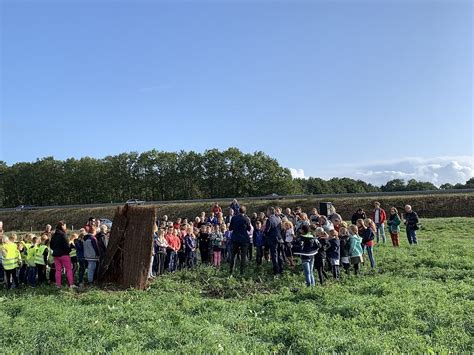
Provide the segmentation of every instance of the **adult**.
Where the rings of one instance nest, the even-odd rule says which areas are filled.
[[[238,215],[239,214],[240,206],[237,200],[235,198],[229,206],[229,208],[233,210],[234,211],[234,215]]]
[[[407,238],[410,245],[415,244],[417,244],[417,241],[416,232],[419,228],[418,224],[419,222],[419,218],[416,212],[413,211],[411,205],[406,205],[405,208],[405,215],[404,217],[405,221]]]
[[[271,207],[267,210],[268,218],[265,227],[264,232],[269,245],[270,253],[271,260],[273,268],[273,274],[275,275],[283,273],[283,269],[284,241],[282,237],[282,232],[281,219],[276,214],[275,208]]]
[[[100,253],[99,244],[96,235],[96,228],[92,227],[89,232],[84,238],[84,258],[87,262],[88,266],[87,268],[88,276],[88,283],[90,284],[94,281],[96,269],[100,259]]]
[[[232,219],[233,218],[235,214],[234,209],[230,208],[228,209],[228,213],[226,217],[225,216],[225,221],[224,221],[226,225],[230,224]]]
[[[357,224],[357,220],[361,219],[365,220],[366,219],[366,215],[365,211],[361,208],[359,208],[352,216],[351,221],[353,225],[355,225]]]
[[[100,272],[100,269],[103,264],[104,258],[105,258],[108,241],[108,228],[106,225],[102,225],[101,224],[100,229],[95,229],[100,231],[96,234],[97,243],[99,250],[99,265],[98,263],[97,268]]]
[[[60,289],[62,285],[62,269],[65,268],[68,282],[70,288],[75,288],[72,271],[72,265],[70,255],[69,255],[71,250],[69,240],[66,233],[67,229],[66,222],[60,221],[57,225],[54,233],[51,239],[50,243],[50,247],[54,259],[55,271],[55,279],[57,288]]]
[[[328,219],[334,224],[334,221],[338,219],[338,220],[342,221],[342,217],[339,213],[338,214],[334,205],[331,205],[330,207]]]
[[[96,221],[94,217],[89,217],[88,221],[83,227],[86,232],[86,233],[90,233],[92,227],[95,227],[95,223]]]
[[[230,264],[230,273],[232,274],[234,270],[236,256],[238,255],[240,256],[240,274],[243,275],[247,261],[248,248],[250,241],[248,233],[252,228],[250,220],[246,214],[246,207],[240,205],[239,214],[233,218],[230,224],[229,229],[232,233],[231,241],[232,243],[231,255]]]
[[[374,222],[376,226],[376,243],[379,243],[379,236],[381,236],[383,244],[385,244],[386,240],[384,227],[386,219],[386,214],[385,210],[381,208],[381,206],[380,202],[376,201],[375,203],[374,201],[374,210],[372,214],[372,219]]]
[[[320,215],[318,219],[318,222],[319,226],[323,228],[324,232],[329,233],[330,231],[335,229],[333,224],[328,218],[323,215]]]

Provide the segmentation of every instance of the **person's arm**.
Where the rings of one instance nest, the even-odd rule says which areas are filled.
[[[48,248],[45,248],[44,252],[43,253],[43,258],[46,266],[48,263],[48,252],[49,254]]]
[[[91,238],[92,245],[94,249],[96,256],[99,256],[100,254],[100,253],[97,240],[95,238]]]
[[[175,251],[176,251],[176,252],[180,250],[181,246],[181,240],[178,238],[176,238],[176,247],[177,247]]]
[[[232,231],[234,230],[235,218],[232,218],[230,223],[229,230]]]
[[[265,234],[268,234],[271,228],[270,218],[268,219],[267,219],[264,231]]]

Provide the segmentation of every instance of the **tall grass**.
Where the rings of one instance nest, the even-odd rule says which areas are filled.
[[[360,352],[410,352],[473,351],[474,277],[474,218],[423,220],[423,229],[419,233],[420,245],[409,247],[402,233],[401,248],[395,249],[388,244],[374,247],[379,268],[371,273],[366,265],[360,277],[345,277],[340,281],[329,280],[325,285],[309,289],[305,287],[302,271],[286,272],[279,280],[270,276],[270,264],[260,270],[251,265],[243,277],[230,277],[226,267],[219,271],[211,267],[200,267],[196,270],[179,272],[158,278],[147,291],[121,290],[106,287],[89,289],[84,292],[57,291],[49,286],[0,293],[0,352],[101,352],[106,351],[129,352],[175,352],[188,353],[211,352],[265,352],[294,353],[355,351]]]

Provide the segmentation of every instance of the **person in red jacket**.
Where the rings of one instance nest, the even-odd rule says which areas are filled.
[[[381,208],[381,203],[377,201],[373,204],[375,208],[372,214],[372,219],[376,226],[376,243],[379,243],[379,237],[381,236],[383,244],[385,244],[386,240],[385,234],[384,227],[386,220],[386,214],[385,210]]]
[[[165,238],[168,244],[168,248],[167,252],[168,256],[168,269],[171,273],[172,272],[176,271],[177,267],[177,252],[180,250],[181,246],[181,241],[178,235],[178,231],[172,227],[170,227],[167,234]]]

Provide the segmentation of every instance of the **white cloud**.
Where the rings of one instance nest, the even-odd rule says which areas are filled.
[[[293,178],[299,178],[306,179],[306,177],[303,169],[301,169],[289,168],[290,171]]]
[[[407,180],[411,179],[415,179],[419,181],[428,181],[438,186],[447,183],[455,184],[458,183],[464,183],[474,176],[474,158],[469,156],[458,156],[456,157],[437,157],[428,159],[420,158],[407,158],[396,161],[376,162],[361,166],[355,166],[348,170],[339,172],[338,176],[345,176],[363,180],[378,185],[385,184],[387,181],[398,178]]]

